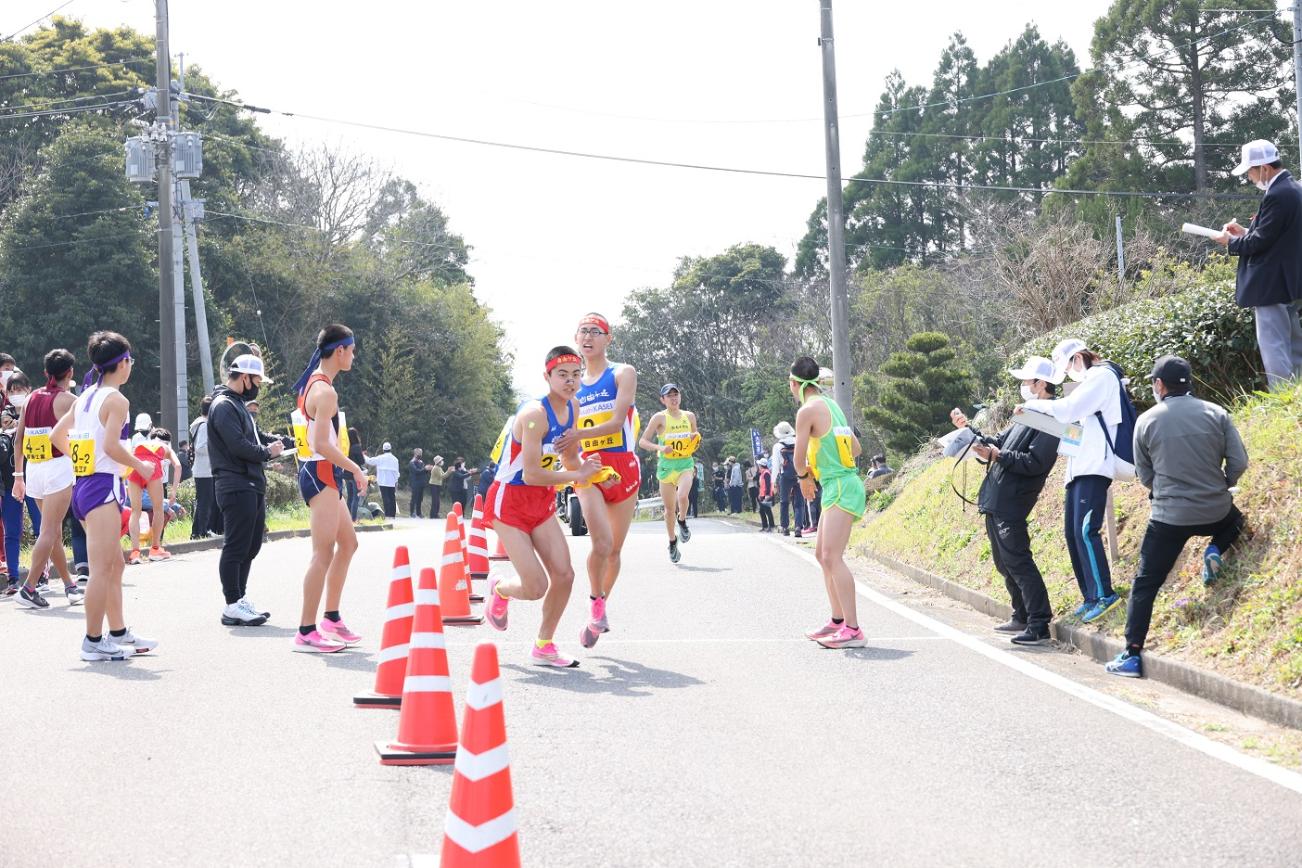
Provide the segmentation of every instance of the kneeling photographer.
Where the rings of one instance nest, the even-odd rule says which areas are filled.
[[[1027,521],[1057,457],[1059,438],[1015,421],[995,437],[985,437],[971,427],[963,413],[956,408],[950,416],[957,428],[967,427],[977,436],[970,449],[988,467],[975,504],[985,519],[994,565],[1005,581],[1013,609],[1012,620],[993,628],[997,631],[1012,634],[1011,642],[1024,646],[1047,642],[1052,612],[1046,586],[1031,551]],[[1021,399],[1053,398],[1056,386],[1063,379],[1049,359],[1030,355],[1022,368],[1009,371],[1012,376],[1022,381]]]

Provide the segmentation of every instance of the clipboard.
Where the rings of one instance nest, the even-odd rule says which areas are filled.
[[[1077,423],[1062,423],[1052,416],[1036,410],[1025,409],[1013,416],[1013,421],[1055,437],[1059,438],[1058,454],[1068,457],[1073,457],[1079,454],[1084,435],[1083,426]]]

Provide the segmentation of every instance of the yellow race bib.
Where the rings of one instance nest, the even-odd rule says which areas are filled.
[[[69,439],[70,451],[69,455],[73,464],[75,477],[86,477],[95,474],[95,446],[93,435],[88,432],[69,432]]]
[[[304,414],[297,409],[291,412],[291,421],[297,457],[300,461],[306,461],[310,459],[312,453],[308,443],[307,430],[307,420]]]
[[[581,413],[579,421],[579,430],[596,427],[603,424],[614,418],[613,410],[614,402],[607,401],[592,404]],[[586,438],[581,440],[581,449],[585,452],[592,452],[606,449],[623,447],[625,442],[622,430],[598,437]]]
[[[338,413],[338,418],[339,430],[338,434],[340,449],[347,457],[350,447],[350,437],[348,431],[346,419],[344,411],[340,410]]]
[[[688,433],[665,434],[665,444],[669,449],[665,456],[669,458],[684,458],[692,456],[698,448],[701,441],[700,433]]]
[[[855,467],[853,451],[853,429],[848,426],[835,426],[832,430],[841,463],[844,467],[851,468]]]
[[[35,463],[52,460],[51,427],[40,427],[38,428],[26,428],[24,434],[23,454],[26,461]]]

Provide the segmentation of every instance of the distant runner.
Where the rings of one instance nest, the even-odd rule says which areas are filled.
[[[676,383],[667,383],[660,390],[661,402],[665,409],[656,413],[651,419],[639,442],[641,448],[658,454],[657,475],[664,511],[664,517],[669,539],[669,555],[671,562],[678,563],[680,559],[679,542],[687,543],[692,537],[687,522],[689,496],[695,475],[695,461],[693,455],[700,441],[695,414],[681,409],[681,392]]]

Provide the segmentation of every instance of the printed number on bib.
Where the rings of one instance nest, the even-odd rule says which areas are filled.
[[[848,426],[835,426],[832,431],[836,443],[841,464],[845,467],[854,467],[853,442],[853,429]]]
[[[292,427],[297,456],[300,461],[306,461],[310,459],[312,453],[308,443],[307,430],[307,420],[304,414],[295,409],[291,414]]]
[[[581,449],[586,452],[600,451],[606,449],[622,447],[624,443],[623,432],[619,431],[604,436],[581,439]],[[580,429],[593,428],[610,421],[613,417],[613,411],[608,410],[584,416],[580,419]]]
[[[75,477],[83,477],[93,475],[95,471],[95,445],[93,435],[88,432],[70,432],[69,437],[70,450],[69,455],[73,464]]]
[[[23,451],[25,460],[32,462],[42,462],[51,460],[53,456],[50,434],[53,428],[47,427],[25,428]]]
[[[548,471],[559,471],[561,468],[561,463],[560,456],[554,452],[554,447],[550,444],[543,444],[543,452],[540,459],[540,465],[543,470]]]
[[[339,430],[338,434],[340,450],[347,456],[350,448],[350,438],[348,432],[347,423],[344,411],[340,410],[337,417],[338,419]]]

